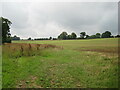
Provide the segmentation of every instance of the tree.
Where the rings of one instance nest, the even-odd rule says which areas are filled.
[[[58,39],[64,39],[62,40],[67,39],[67,34],[68,36],[67,32],[62,32],[58,37]]]
[[[49,40],[52,40],[52,37],[49,37]]]
[[[12,40],[20,40],[20,37],[17,37],[15,34],[14,37],[11,37]]]
[[[2,43],[11,43],[11,39],[10,28],[11,23],[12,25],[11,21],[8,20],[8,19],[1,17],[0,16],[0,21],[2,25]]]
[[[101,34],[100,33],[96,33],[96,38],[100,38],[101,36]]]
[[[86,34],[85,32],[81,32],[80,35],[80,36],[83,40]]]
[[[53,40],[57,40],[57,38],[53,38]]]
[[[92,35],[88,37],[88,39],[92,39],[97,38],[96,35]]]
[[[77,35],[73,32],[72,34],[71,32],[71,37],[72,39],[76,39]]]
[[[72,37],[73,36],[69,35],[68,34],[67,39],[72,39]]]
[[[29,37],[28,40],[31,40],[31,37]]]
[[[111,36],[111,32],[107,31],[103,33],[102,34],[102,38],[110,38]]]
[[[114,37],[119,38],[120,36],[120,35],[117,35]]]
[[[86,38],[89,38],[91,36],[87,35],[86,34]]]

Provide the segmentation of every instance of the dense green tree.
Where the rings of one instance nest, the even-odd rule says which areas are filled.
[[[8,19],[1,17],[0,16],[0,21],[2,25],[1,24],[2,28],[2,43],[11,43],[11,39],[10,28],[11,23],[12,25],[11,21],[8,20]]]
[[[100,33],[96,33],[96,37],[99,38],[101,37],[101,34]]]
[[[69,35],[68,34],[67,39],[72,39],[72,37],[73,36]]]
[[[104,34],[103,32],[101,37],[104,38],[110,38],[111,36],[111,32],[109,31],[105,31]]]
[[[119,39],[120,35],[116,35],[115,37],[117,38],[118,37]]]
[[[67,39],[67,34],[68,36],[67,32],[62,32],[58,37],[58,39],[63,39],[63,40]]]
[[[88,39],[92,39],[97,38],[96,35],[92,35],[88,37]]]
[[[89,38],[91,36],[87,35],[86,34],[86,38]]]
[[[17,37],[15,34],[14,36],[10,38],[13,40],[20,40],[20,37]]]
[[[72,34],[71,32],[71,37],[72,39],[76,39],[77,35],[73,32]]]
[[[85,32],[81,32],[80,35],[80,36],[83,40],[86,35],[86,33]]]
[[[28,39],[28,40],[32,40],[30,36]]]
[[[74,32],[69,35],[68,36],[67,32],[62,32],[58,37],[58,39],[63,39],[61,40],[70,39],[77,39],[75,38],[79,39],[87,39],[88,37],[88,39],[101,38],[107,38],[114,37],[116,36],[111,36],[111,32],[109,31],[105,31],[105,32],[101,34],[100,33],[96,33],[95,35],[88,36],[90,35],[86,35],[86,32],[82,32],[81,31],[80,36],[81,37],[77,38],[77,36]],[[119,35],[115,37],[120,37]]]
[[[57,38],[53,38],[53,40],[57,40]]]
[[[33,40],[49,40],[49,38],[36,38]]]
[[[49,37],[49,40],[52,40],[52,37]]]

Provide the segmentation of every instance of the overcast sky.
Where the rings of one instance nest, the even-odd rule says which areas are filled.
[[[69,34],[73,32],[75,32],[79,37],[79,33],[83,31],[90,35],[95,34],[98,32],[102,33],[108,30],[112,32],[112,34],[116,35],[118,32],[118,3],[116,2],[35,2],[37,3],[33,2],[6,2],[2,3],[2,16],[9,19],[12,23],[11,30],[11,34],[14,35],[20,36],[22,38],[26,38],[30,37],[34,38],[43,37],[48,37],[52,36],[53,37],[57,37],[61,32],[65,31]]]

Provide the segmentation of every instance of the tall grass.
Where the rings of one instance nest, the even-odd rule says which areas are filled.
[[[39,44],[27,44],[23,43],[25,44],[21,43],[23,44],[13,43],[11,44],[6,44],[2,46],[3,48],[2,52],[4,53],[2,54],[6,56],[4,57],[13,57],[17,58],[23,56],[29,56],[40,55],[41,51],[48,48],[56,48],[54,47],[59,48],[57,46],[53,45],[41,44],[43,45]]]

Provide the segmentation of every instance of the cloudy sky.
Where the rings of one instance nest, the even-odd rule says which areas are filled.
[[[83,31],[90,35],[95,34],[98,32],[102,33],[106,31],[107,30],[111,31],[113,35],[116,35],[118,32],[118,3],[116,2],[5,2],[3,3],[2,4],[2,16],[12,21],[11,32],[12,35],[16,35],[21,37],[22,38],[26,38],[30,37],[34,38],[41,37],[48,37],[52,36],[53,37],[57,37],[62,31],[66,31],[69,34],[73,32],[75,32],[79,37],[79,33]]]

